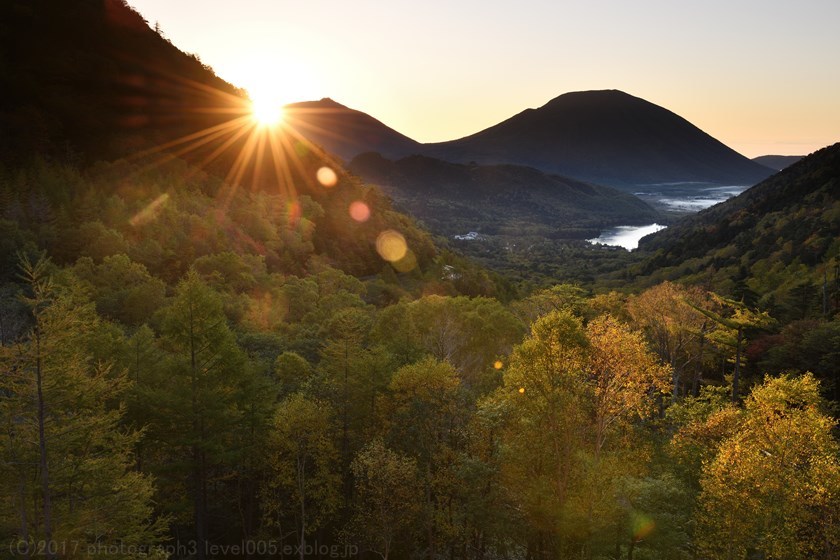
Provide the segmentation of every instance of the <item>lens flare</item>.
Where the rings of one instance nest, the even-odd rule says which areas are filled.
[[[334,170],[329,167],[324,166],[318,169],[316,176],[317,179],[320,184],[325,187],[332,187],[336,185],[338,180],[337,175]]]
[[[633,521],[633,529],[634,539],[638,541],[642,540],[649,536],[655,529],[655,522],[649,517],[643,514],[635,514]]]
[[[169,193],[164,193],[159,196],[144,208],[133,216],[129,221],[130,225],[136,227],[147,223],[155,219],[163,205],[169,200]]]
[[[370,209],[367,204],[361,201],[355,201],[350,204],[349,209],[349,213],[352,219],[358,222],[365,222],[369,219],[371,214]]]
[[[415,254],[409,249],[407,249],[405,255],[400,259],[396,261],[391,263],[392,265],[397,271],[405,273],[410,271],[417,267],[417,260]]]
[[[392,230],[384,230],[378,237],[376,241],[376,248],[378,252],[383,259],[392,263],[396,263],[405,257],[408,251],[407,244],[403,235],[396,231]]]

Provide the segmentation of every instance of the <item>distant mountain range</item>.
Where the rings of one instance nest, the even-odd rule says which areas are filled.
[[[752,159],[752,161],[769,168],[779,171],[786,168],[802,159],[804,156],[769,155],[768,155],[760,156]]]
[[[590,184],[559,176],[546,174],[534,168],[512,165],[491,165],[457,164],[417,155],[391,161],[376,153],[359,155],[349,163],[348,169],[381,188],[401,207],[428,224],[433,231],[449,236],[475,231],[486,234],[498,234],[518,236],[529,233],[554,238],[581,238],[597,236],[600,228],[621,224],[647,224],[662,218],[658,212],[633,195],[612,188]]]
[[[616,90],[567,93],[536,109],[528,109],[488,129],[458,140],[432,144],[419,144],[370,117],[329,100],[308,104],[311,110],[323,105],[324,117],[314,111],[294,116],[303,133],[326,148],[346,157],[369,151],[381,152],[389,157],[424,155],[455,163],[510,164],[532,167],[548,173],[621,188],[631,188],[641,185],[694,182],[727,185],[751,185],[771,175],[773,170],[742,156],[672,112],[641,99]]]

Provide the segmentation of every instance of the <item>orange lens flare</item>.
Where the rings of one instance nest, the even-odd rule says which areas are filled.
[[[366,222],[370,217],[371,213],[370,209],[366,203],[359,201],[355,201],[350,204],[349,209],[349,213],[352,219],[358,222]]]
[[[338,180],[337,175],[334,170],[329,167],[324,166],[324,167],[319,168],[316,174],[316,178],[321,185],[325,187],[332,187],[336,185]]]

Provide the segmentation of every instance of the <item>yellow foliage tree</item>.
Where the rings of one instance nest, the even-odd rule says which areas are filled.
[[[714,459],[705,463],[701,480],[702,490],[698,515],[698,546],[710,558],[743,558],[748,554],[752,557],[788,559],[836,559],[840,553],[840,446],[831,434],[837,423],[822,411],[824,405],[819,394],[819,384],[810,373],[799,377],[788,376],[767,380],[746,399],[742,422],[734,434],[722,442]]]

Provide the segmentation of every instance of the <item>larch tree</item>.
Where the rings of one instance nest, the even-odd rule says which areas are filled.
[[[20,553],[57,558],[82,558],[94,555],[106,558],[131,558],[143,556],[161,538],[166,519],[155,520],[152,506],[153,488],[151,478],[134,471],[133,448],[139,433],[120,426],[124,411],[122,400],[130,382],[125,372],[94,360],[88,347],[99,320],[94,309],[71,279],[63,284],[53,279],[46,259],[33,263],[23,260],[22,274],[30,293],[24,300],[31,312],[31,329],[21,340],[0,349],[0,413],[3,425],[0,446],[2,452],[0,492],[14,510],[15,526],[6,528],[21,544]],[[24,551],[28,544],[40,542],[44,546]]]
[[[211,499],[210,494],[216,480],[231,476],[231,468],[241,451],[241,429],[246,422],[247,396],[253,377],[227,323],[219,296],[191,271],[179,284],[172,302],[160,312],[161,334],[157,342],[164,355],[161,366],[141,377],[137,392],[140,410],[135,419],[147,425],[145,446],[151,470],[160,477],[163,493],[160,500],[173,512],[191,510],[189,519],[182,514],[181,522],[189,522],[195,533],[198,558],[204,558],[209,531]],[[180,496],[189,495],[190,507],[172,501],[172,496]],[[155,457],[149,450],[156,447]]]

